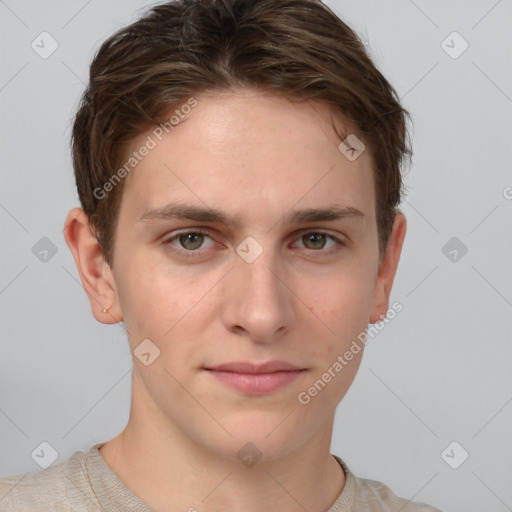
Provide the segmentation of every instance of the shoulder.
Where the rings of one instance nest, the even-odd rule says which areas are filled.
[[[86,461],[86,453],[82,451],[77,451],[68,459],[35,473],[17,474],[0,478],[0,510],[8,512],[34,512],[51,510],[57,512],[71,512],[75,510],[71,505],[80,494],[83,501],[84,484],[87,480]],[[91,506],[95,507],[91,501]]]
[[[415,502],[398,496],[387,486],[381,482],[373,480],[355,477],[359,491],[359,499],[362,505],[367,505],[369,511],[379,510],[392,512],[400,510],[402,512],[442,512],[437,508],[422,502]]]
[[[353,474],[339,457],[335,457],[344,469],[346,477],[346,482],[342,495],[346,493],[346,504],[350,503],[351,507],[349,510],[356,510],[362,512],[442,512],[437,508],[421,502],[415,502],[398,496],[387,486],[381,482],[369,479],[361,478]],[[337,512],[334,507],[333,512]]]

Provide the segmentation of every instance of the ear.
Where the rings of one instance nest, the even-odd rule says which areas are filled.
[[[375,323],[380,321],[384,318],[389,307],[389,298],[393,282],[397,268],[406,232],[406,217],[401,213],[397,213],[395,218],[386,249],[380,263],[374,287],[374,293],[373,304],[370,316],[369,323]]]
[[[117,323],[123,320],[111,267],[106,263],[102,250],[93,232],[87,216],[82,208],[74,208],[68,214],[64,229],[64,236],[67,244],[73,255],[80,277],[83,286],[89,298],[92,312],[96,320],[102,323],[109,324]],[[108,309],[104,313],[103,309]]]

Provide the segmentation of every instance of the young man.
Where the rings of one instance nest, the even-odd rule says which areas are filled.
[[[362,357],[367,324],[381,321],[390,309],[389,298],[406,230],[406,220],[397,208],[402,194],[401,163],[410,152],[407,144],[406,111],[399,105],[395,91],[371,62],[355,33],[318,0],[182,0],[161,5],[105,42],[91,65],[90,81],[73,125],[73,154],[76,182],[82,207],[70,211],[64,232],[97,321],[125,324],[134,361],[130,418],[126,428],[116,437],[35,474],[0,479],[0,509],[22,511],[244,511],[434,511],[438,509],[399,498],[385,484],[356,477],[330,449],[335,409],[353,382]]]

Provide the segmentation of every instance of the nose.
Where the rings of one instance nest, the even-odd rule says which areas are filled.
[[[294,308],[294,297],[290,274],[286,272],[286,268],[274,251],[267,248],[253,261],[249,262],[237,255],[234,266],[229,274],[227,282],[224,288],[224,305],[222,311],[222,319],[226,327],[230,331],[246,337],[257,343],[271,343],[277,341],[286,332],[292,328],[296,320]]]

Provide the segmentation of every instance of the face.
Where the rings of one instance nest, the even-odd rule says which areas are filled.
[[[134,357],[133,407],[144,407],[162,422],[177,428],[210,451],[231,459],[249,441],[268,459],[285,455],[313,438],[332,421],[335,409],[354,379],[363,351],[357,352],[341,371],[332,370],[339,356],[343,356],[371,320],[376,322],[384,304],[377,292],[379,261],[372,162],[368,149],[352,162],[338,148],[340,141],[332,127],[328,109],[319,104],[294,104],[283,98],[265,96],[257,92],[241,91],[222,94],[194,96],[198,103],[189,115],[160,140],[149,131],[133,141],[133,151],[145,143],[149,134],[157,142],[126,179],[117,227],[112,273],[118,305],[127,329],[132,354],[145,339],[148,365]],[[299,370],[269,373],[282,367],[257,367],[278,360]],[[214,369],[229,363],[250,363],[256,366],[222,369]],[[320,378],[326,384],[314,393],[307,392]],[[340,215],[326,214],[325,208],[340,210]],[[329,383],[321,377],[331,368]]]

